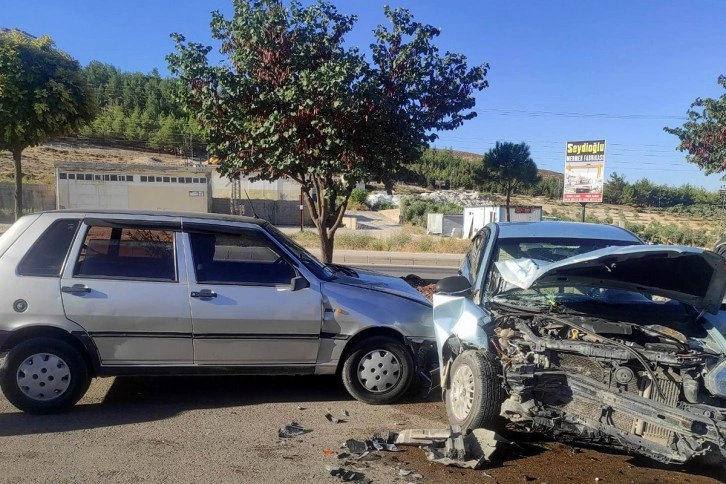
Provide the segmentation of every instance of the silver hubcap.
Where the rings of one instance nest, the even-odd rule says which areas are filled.
[[[397,357],[391,352],[384,350],[374,350],[365,355],[359,362],[358,371],[358,378],[361,385],[371,392],[378,393],[389,390],[397,384],[401,377],[401,365]]]
[[[451,385],[450,394],[451,409],[455,417],[460,420],[466,419],[471,412],[474,398],[474,376],[472,371],[466,364],[457,369],[453,377]]]
[[[25,395],[33,400],[44,401],[52,400],[64,394],[70,386],[71,378],[70,370],[65,361],[56,355],[48,353],[38,353],[27,358],[22,362],[17,371],[16,380],[18,386]]]

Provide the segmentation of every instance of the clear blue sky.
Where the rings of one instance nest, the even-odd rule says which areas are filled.
[[[538,167],[563,172],[566,140],[607,139],[606,176],[616,170],[632,182],[644,176],[658,183],[679,185],[686,182],[716,190],[722,183],[718,175],[706,177],[675,148],[678,139],[661,131],[664,126],[682,125],[688,105],[697,97],[719,97],[724,91],[716,82],[719,74],[726,74],[726,1],[675,1],[618,0],[605,2],[569,1],[400,0],[389,5],[409,8],[418,20],[442,28],[438,43],[441,49],[465,53],[471,63],[489,62],[489,87],[477,95],[477,117],[454,132],[443,132],[435,146],[483,154],[498,140],[529,143]],[[123,1],[85,0],[0,0],[0,27],[16,27],[35,35],[49,34],[61,48],[85,64],[94,59],[110,63],[124,70],[148,72],[155,67],[166,73],[165,56],[174,48],[168,34],[179,31],[192,41],[210,44],[209,21],[212,9],[231,13],[231,0],[127,0]],[[360,18],[347,42],[366,50],[372,39],[372,28],[384,21],[382,0],[336,0],[340,12],[356,14]]]

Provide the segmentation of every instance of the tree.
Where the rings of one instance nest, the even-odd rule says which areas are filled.
[[[358,180],[379,181],[389,185],[407,165],[419,159],[425,146],[437,137],[436,131],[453,129],[475,116],[473,92],[486,88],[486,64],[468,69],[465,56],[449,53],[441,55],[432,40],[440,34],[434,27],[414,22],[409,11],[384,9],[391,26],[375,28],[371,63],[357,49],[345,46],[344,37],[353,27],[357,17],[339,14],[334,6],[322,0],[305,7],[295,0],[284,6],[280,0],[234,0],[234,17],[228,21],[218,12],[212,13],[212,37],[221,43],[220,52],[227,60],[212,66],[207,61],[211,47],[189,42],[180,34],[172,34],[177,50],[167,57],[172,72],[181,80],[183,103],[205,129],[210,153],[220,159],[221,172],[227,176],[252,175],[253,179],[270,180],[287,177],[300,183],[306,204],[319,234],[324,262],[332,261],[335,232],[341,223],[350,195]]]
[[[687,113],[689,120],[680,128],[663,128],[666,132],[677,136],[680,140],[677,150],[688,152],[686,157],[687,161],[695,164],[707,174],[722,173],[726,168],[726,92],[718,99],[707,98],[703,99],[699,98],[694,101]],[[718,83],[726,89],[726,76],[721,75],[718,79]]]
[[[22,193],[22,153],[25,148],[37,145],[49,139],[73,132],[93,118],[94,110],[92,97],[79,63],[64,52],[56,49],[51,39],[46,36],[36,38],[16,30],[1,30],[0,35],[0,150],[11,151],[14,160],[16,189],[15,218],[21,217],[23,208]]]
[[[526,143],[496,142],[495,147],[489,150],[484,156],[478,175],[479,181],[485,183],[489,182],[501,188],[506,195],[506,203],[507,221],[510,221],[510,197],[516,188],[529,186],[538,182],[539,178],[537,166],[531,157],[529,147]]]

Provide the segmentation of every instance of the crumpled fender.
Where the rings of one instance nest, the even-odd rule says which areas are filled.
[[[485,327],[492,322],[492,317],[488,312],[476,304],[471,299],[460,296],[451,296],[440,294],[434,294],[433,301],[433,317],[442,386],[445,382],[445,368],[444,353],[447,341],[453,337],[461,343],[469,347],[481,348],[486,349],[488,345],[488,337]]]

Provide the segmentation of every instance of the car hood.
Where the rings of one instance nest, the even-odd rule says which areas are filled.
[[[355,286],[396,295],[417,301],[430,306],[430,301],[411,285],[401,278],[361,268],[355,267],[356,276],[337,274],[338,276],[330,282]]]
[[[496,266],[501,276],[507,283],[523,289],[533,287],[556,286],[564,283],[597,287],[615,288],[648,293],[681,301],[714,314],[718,312],[726,292],[726,270],[724,258],[710,251],[688,247],[660,245],[644,246],[620,246],[597,250],[554,262],[531,259],[515,259],[496,262]]]

